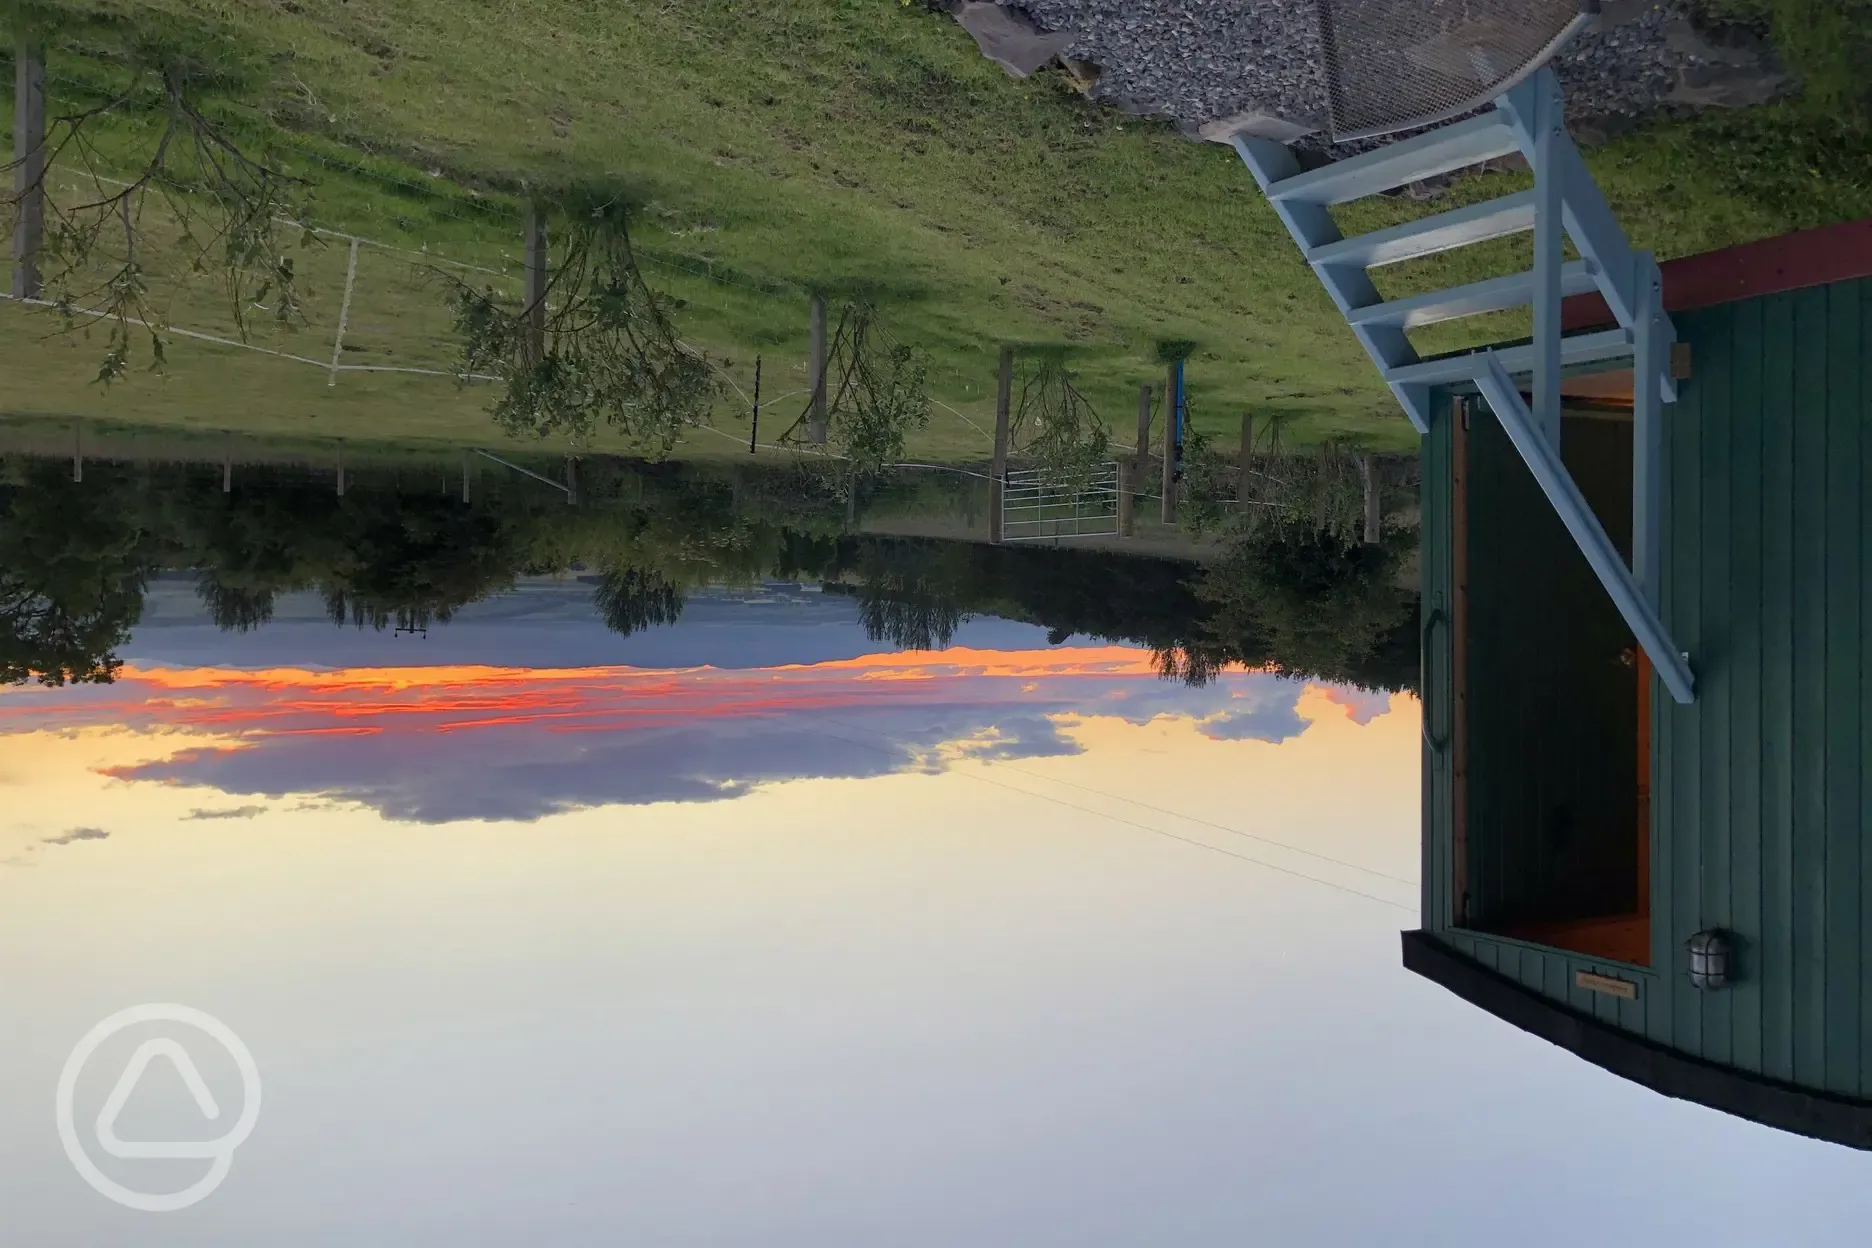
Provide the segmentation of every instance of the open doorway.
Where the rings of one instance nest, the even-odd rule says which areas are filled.
[[[1485,403],[1471,402],[1459,457],[1458,653],[1461,742],[1458,770],[1460,925],[1610,961],[1639,965],[1650,963],[1649,666],[1609,597]],[[1563,422],[1561,455],[1615,545],[1628,559],[1631,541],[1632,423],[1614,414],[1569,414]]]

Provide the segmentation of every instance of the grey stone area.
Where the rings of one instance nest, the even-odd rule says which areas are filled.
[[[1190,137],[1224,141],[1237,130],[1324,147],[1323,125],[1326,99],[1314,0],[1001,0],[1019,28],[1040,33],[1072,33],[1063,55],[1099,68],[1093,97],[1134,112],[1173,118]],[[1681,0],[1607,0],[1595,26],[1574,40],[1556,61],[1575,133],[1590,142],[1668,109],[1753,104],[1772,98],[1790,85],[1764,44],[1745,35],[1716,40],[1692,28]]]

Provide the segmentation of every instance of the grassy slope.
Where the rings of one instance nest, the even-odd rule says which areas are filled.
[[[549,0],[51,0],[58,14],[134,19],[137,29],[239,61],[252,78],[251,98],[300,131],[300,152],[352,161],[336,144],[384,153],[363,178],[317,162],[320,222],[510,269],[520,181],[621,180],[646,203],[657,276],[691,302],[683,324],[749,390],[753,350],[766,353],[768,394],[799,388],[808,291],[865,291],[878,299],[898,335],[931,351],[935,397],[984,427],[989,419],[994,344],[1005,339],[1073,352],[1087,392],[1126,439],[1137,382],[1156,376],[1155,343],[1170,338],[1198,343],[1189,378],[1197,420],[1229,440],[1242,408],[1295,413],[1301,437],[1351,431],[1383,445],[1408,438],[1371,370],[1232,153],[1088,104],[1053,76],[1017,83],[983,60],[953,21],[887,0],[703,0],[613,7]],[[1595,154],[1594,165],[1635,240],[1668,256],[1872,211],[1868,152],[1803,119],[1790,136],[1772,113],[1664,126]],[[315,420],[336,432],[484,438],[476,395],[439,380],[345,376],[335,388],[309,367],[248,358],[190,377],[193,359],[236,354],[221,348],[183,348],[168,382],[144,380],[103,399],[43,352],[16,379],[14,406],[54,412],[102,406],[178,421],[305,433]],[[348,359],[445,362],[444,318],[407,263],[365,254]],[[318,359],[327,352],[339,278],[332,251],[318,257],[309,348],[281,344]],[[917,453],[968,457],[987,449],[968,421],[941,410]],[[1397,291],[1475,276],[1488,257],[1464,256],[1386,275]],[[1382,200],[1347,214],[1362,229],[1425,209]],[[1512,176],[1464,183],[1460,199],[1500,193]],[[197,294],[175,323],[202,324],[216,312]],[[736,402],[719,413],[726,433],[746,431]],[[730,444],[701,433],[683,453]],[[81,66],[55,45],[52,68]],[[1524,244],[1495,250],[1504,268]]]

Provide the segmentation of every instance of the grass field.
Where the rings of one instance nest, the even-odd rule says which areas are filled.
[[[639,234],[653,279],[685,300],[681,328],[729,377],[712,432],[692,433],[679,454],[738,453],[757,352],[769,398],[803,386],[807,303],[812,291],[874,298],[896,336],[929,352],[935,417],[912,453],[951,460],[985,456],[998,343],[1066,353],[1093,403],[1127,442],[1138,383],[1158,377],[1159,342],[1194,342],[1188,380],[1196,423],[1232,443],[1242,410],[1292,415],[1298,440],[1350,434],[1380,448],[1409,445],[1409,430],[1233,153],[1088,103],[1056,75],[1015,82],[980,57],[954,21],[897,0],[709,0],[600,6],[566,0],[5,0],[0,12],[46,37],[54,103],[98,99],[127,50],[178,49],[217,66],[253,140],[274,145],[317,183],[313,220],[319,225],[515,276],[524,188],[605,181],[644,205]],[[0,308],[8,364],[5,409],[274,434],[447,442],[492,441],[484,389],[408,374],[326,373],[349,248],[336,238],[306,255],[309,326],[255,340],[316,362],[298,363],[213,344],[176,342],[167,378],[137,376],[106,391],[92,383],[98,343],[43,339],[54,321]],[[1667,257],[1872,212],[1872,143],[1862,129],[1788,106],[1664,123],[1591,154],[1592,165],[1635,241]],[[442,298],[419,257],[363,247],[344,362],[447,369],[452,356]],[[1386,273],[1394,293],[1517,264],[1522,244]],[[205,284],[176,281],[169,322],[228,336],[227,316]],[[1444,206],[1388,200],[1358,205],[1347,227],[1368,228]],[[1423,341],[1438,350],[1513,331],[1512,321]],[[1503,193],[1514,174],[1459,184],[1457,199]],[[800,411],[796,393],[763,418],[763,441]],[[112,142],[131,151],[143,121],[124,119]]]

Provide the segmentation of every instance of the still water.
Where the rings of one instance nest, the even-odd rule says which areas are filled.
[[[1420,720],[1410,657],[1417,620],[1400,574],[1344,579],[1337,651],[1268,606],[1240,617],[1215,565],[840,533],[697,484],[634,482],[583,508],[483,488],[471,508],[368,474],[341,501],[283,470],[224,496],[201,470],[93,465],[84,485],[16,460],[7,476],[8,686],[0,690],[0,1206],[5,1243],[27,1245],[749,1244],[1496,1244],[1510,1218],[1524,1244],[1861,1243],[1872,1201],[1862,1157],[1641,1091],[1468,1007],[1399,967],[1398,931],[1418,925]],[[60,1081],[82,1036],[120,1010],[180,1003],[225,1023],[253,1067],[185,1022],[134,1021],[100,1042],[68,1079],[70,1132],[107,1187],[158,1196],[187,1190],[218,1164],[210,1143],[260,1106],[213,1193],[178,1213],[140,1213],[94,1191],[60,1139]],[[197,1145],[191,1157],[134,1156],[147,1140]]]

